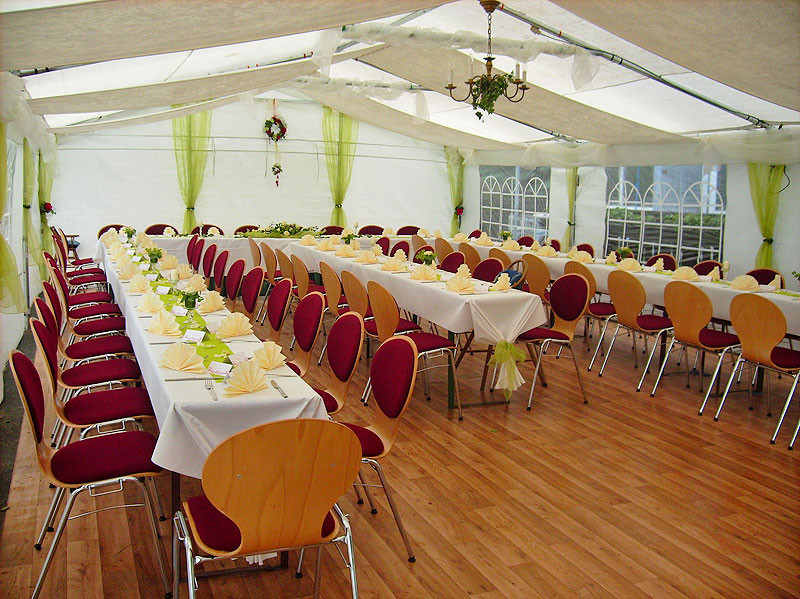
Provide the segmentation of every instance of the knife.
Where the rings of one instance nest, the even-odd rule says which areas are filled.
[[[288,398],[288,396],[284,390],[279,385],[276,380],[272,379],[271,382],[272,387],[276,389],[280,394],[282,398]]]

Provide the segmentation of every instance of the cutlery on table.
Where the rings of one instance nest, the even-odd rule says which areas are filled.
[[[271,379],[271,386],[277,390],[280,394],[282,398],[288,398],[288,396],[286,393],[277,382],[273,379],[272,381]]]
[[[218,401],[218,397],[214,388],[212,379],[205,379],[205,388],[211,392],[212,398],[214,401]]]

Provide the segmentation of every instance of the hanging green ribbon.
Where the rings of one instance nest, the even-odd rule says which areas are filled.
[[[26,304],[24,295],[20,281],[20,277],[15,256],[4,236],[0,235],[0,313],[20,313],[25,311]],[[5,214],[7,199],[7,163],[6,134],[5,123],[0,120],[0,171],[0,217]]]
[[[450,237],[452,237],[459,233],[461,220],[457,209],[463,208],[464,166],[462,158],[457,148],[445,146],[445,152],[450,189],[451,201],[454,210],[451,221]]]
[[[498,388],[504,388],[505,400],[509,400],[512,392],[521,385],[519,370],[517,366],[517,362],[524,362],[525,358],[525,353],[519,348],[512,343],[504,340],[499,342],[494,349],[494,353],[489,363],[497,366],[499,370],[499,379],[501,384],[497,385]]]

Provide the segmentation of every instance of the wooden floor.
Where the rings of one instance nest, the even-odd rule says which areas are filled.
[[[630,345],[618,344],[603,378],[584,372],[589,357],[583,337],[576,343],[590,403],[583,406],[570,358],[547,361],[548,388],[537,387],[532,412],[525,411],[532,369],[529,363],[522,368],[528,382],[512,396],[511,404],[469,408],[462,423],[445,407],[446,369],[433,372],[434,399],[426,402],[420,380],[394,449],[383,463],[416,552],[417,562],[408,564],[402,542],[383,495],[378,492],[379,512],[374,516],[350,494],[340,501],[354,528],[361,598],[675,598],[755,598],[800,597],[800,451],[788,452],[786,446],[800,412],[793,406],[776,445],[767,443],[788,388],[786,379],[772,380],[773,418],[766,418],[766,399],[756,395],[754,411],[748,411],[747,393],[732,394],[719,423],[712,422],[717,400],[702,418],[696,414],[701,399],[696,375],[687,391],[683,373],[666,377],[655,398],[634,391],[638,371],[633,369]],[[67,599],[110,597],[128,599],[162,597],[157,565],[142,509],[114,509],[70,521],[41,597]],[[0,548],[0,597],[28,597],[45,555],[32,547],[52,493],[40,476],[34,460],[30,432],[24,426]],[[285,571],[231,576],[201,582],[199,598],[286,598],[312,595],[314,558],[309,555],[302,580]],[[323,556],[322,597],[349,597],[349,586],[341,559],[332,549]],[[458,371],[463,401],[493,399],[492,394],[479,392],[481,356],[468,357]],[[363,359],[343,419],[368,420],[373,407],[365,408],[354,398],[365,382],[367,366]],[[83,501],[76,508],[116,506],[123,498],[116,495]],[[314,366],[307,380],[324,384],[325,371]],[[163,501],[168,505],[169,478],[159,481]],[[197,484],[191,480],[182,494],[196,492]],[[165,550],[170,528],[162,522]]]

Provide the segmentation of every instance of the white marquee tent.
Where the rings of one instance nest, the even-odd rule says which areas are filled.
[[[603,247],[607,168],[671,165],[728,165],[725,257],[740,273],[750,269],[761,240],[750,197],[746,163],[786,165],[787,187],[783,190],[774,239],[774,266],[787,274],[798,267],[800,212],[800,2],[793,0],[662,1],[514,0],[499,7],[492,18],[496,68],[510,73],[521,62],[531,88],[520,103],[499,100],[494,114],[478,121],[470,105],[450,99],[444,86],[453,78],[457,85],[482,68],[486,49],[486,14],[477,1],[383,0],[321,0],[312,2],[165,0],[68,1],[4,0],[0,3],[0,110],[9,140],[9,201],[1,229],[22,265],[22,138],[39,151],[56,174],[51,198],[58,212],[50,222],[79,235],[88,256],[98,227],[114,220],[144,227],[154,221],[181,223],[183,211],[175,173],[171,118],[213,109],[210,151],[206,178],[197,207],[198,218],[231,229],[241,223],[283,220],[326,225],[331,209],[321,132],[322,104],[361,121],[353,175],[345,206],[350,223],[373,221],[392,227],[412,223],[445,230],[452,214],[443,146],[457,147],[466,164],[464,229],[480,226],[480,165],[550,168],[550,229],[557,238],[568,222],[565,169],[579,167],[575,238]],[[290,129],[280,148],[284,172],[277,188],[268,172],[274,150],[263,135],[262,124],[276,110]],[[0,356],[16,345],[25,322],[21,315],[0,314]]]

